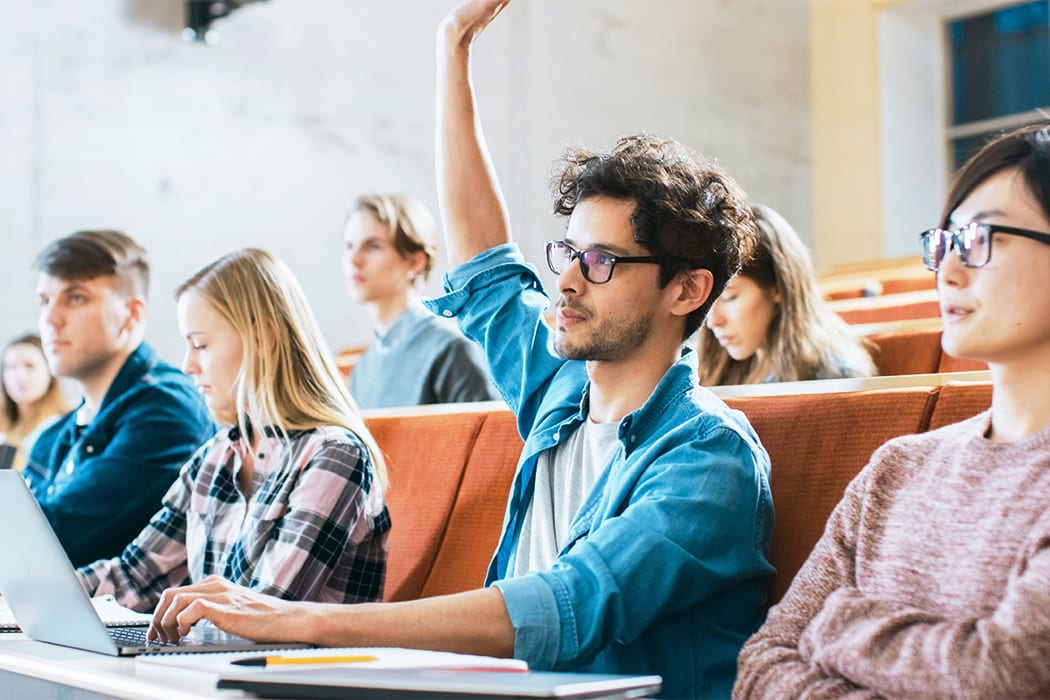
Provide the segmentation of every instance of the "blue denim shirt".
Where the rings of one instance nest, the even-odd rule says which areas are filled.
[[[24,474],[43,511],[75,567],[119,555],[161,507],[161,499],[178,475],[180,467],[218,430],[192,381],[178,370],[160,360],[152,348],[143,342],[127,359],[110,386],[93,421],[80,431],[76,425],[76,409],[47,428],[35,442]]]
[[[671,697],[728,697],[735,677],[737,652],[762,621],[772,568],[767,559],[774,522],[767,455],[745,417],[698,385],[694,355],[690,351],[667,371],[645,404],[622,420],[619,432],[621,447],[598,480],[572,524],[568,543],[550,570],[505,578],[517,545],[522,518],[532,495],[538,454],[568,437],[588,415],[588,379],[585,362],[560,359],[549,349],[550,332],[541,317],[549,302],[534,268],[525,264],[515,246],[506,244],[480,254],[445,275],[445,296],[426,302],[435,313],[458,318],[462,331],[484,348],[498,389],[515,414],[525,445],[508,504],[500,542],[486,579],[501,590],[515,633],[515,654],[534,668],[662,675],[664,695]]]

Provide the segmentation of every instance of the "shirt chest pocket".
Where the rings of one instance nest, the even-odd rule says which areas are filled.
[[[281,522],[288,510],[288,504],[284,502],[265,503],[255,502],[246,504],[241,500],[235,503],[192,504],[187,513],[187,557],[192,578],[198,580],[212,574],[218,574],[240,583],[247,580],[269,545],[279,535]]]

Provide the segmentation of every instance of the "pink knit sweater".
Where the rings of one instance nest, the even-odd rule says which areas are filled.
[[[851,697],[1050,697],[1050,426],[1016,444],[996,444],[983,437],[990,424],[990,411],[932,432],[895,439],[882,447],[849,487],[830,518],[823,535],[781,602],[770,610],[766,623],[745,645],[739,657],[734,698]]]

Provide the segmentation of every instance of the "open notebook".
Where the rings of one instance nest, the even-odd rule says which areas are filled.
[[[148,626],[151,619],[151,614],[138,612],[122,606],[110,595],[93,597],[91,601],[99,617],[107,627],[120,626]],[[0,632],[20,632],[21,630],[5,599],[0,594]]]

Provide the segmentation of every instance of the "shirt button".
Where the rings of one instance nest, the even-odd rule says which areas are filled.
[[[86,445],[85,450],[88,454],[92,454],[94,453],[94,449],[93,445]]]
[[[442,311],[442,315],[445,317],[452,317],[453,313],[450,309],[446,309]]]
[[[632,434],[630,437],[630,441],[632,444],[636,443],[637,437],[637,436]]]

